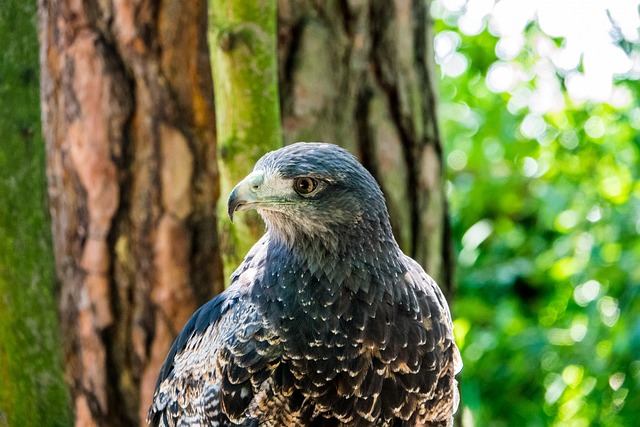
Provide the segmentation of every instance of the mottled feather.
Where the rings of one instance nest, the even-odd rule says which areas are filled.
[[[450,425],[459,400],[454,376],[461,368],[460,356],[453,339],[450,312],[440,289],[416,262],[402,253],[392,235],[383,196],[371,175],[347,152],[333,145],[299,143],[266,155],[256,166],[256,207],[268,226],[266,235],[255,245],[233,276],[231,287],[198,310],[176,340],[161,371],[149,416],[151,426],[409,426]],[[293,179],[312,176],[318,183],[318,192],[299,196],[289,189]],[[234,193],[230,205],[241,206]],[[257,204],[264,199],[270,204]]]

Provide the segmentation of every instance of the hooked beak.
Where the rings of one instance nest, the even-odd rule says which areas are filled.
[[[258,192],[264,180],[264,172],[260,170],[251,173],[234,188],[231,193],[228,200],[228,214],[232,223],[233,221],[234,213],[237,211],[249,210],[254,209],[259,200]]]

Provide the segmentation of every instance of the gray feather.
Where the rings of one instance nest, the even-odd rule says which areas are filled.
[[[254,169],[266,178],[264,185],[280,189],[287,205],[261,205],[257,208],[267,225],[267,233],[254,247],[232,277],[231,287],[199,310],[178,337],[161,372],[149,415],[150,424],[160,426],[196,425],[327,426],[401,426],[450,425],[459,399],[454,375],[461,369],[460,355],[453,339],[451,316],[441,290],[417,263],[403,254],[393,238],[384,199],[376,181],[348,152],[330,144],[298,144],[267,154]],[[318,192],[298,199],[286,186],[298,176],[309,176],[320,182]],[[234,199],[234,208],[242,203]]]

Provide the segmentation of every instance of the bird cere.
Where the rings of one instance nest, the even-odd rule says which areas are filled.
[[[228,211],[231,221],[238,211],[256,210],[266,223],[266,231],[231,277],[230,287],[196,311],[174,342],[160,373],[148,419],[151,426],[452,426],[459,399],[455,376],[463,365],[453,337],[450,311],[440,289],[416,262],[401,252],[393,236],[384,197],[376,181],[354,156],[338,146],[321,143],[297,143],[263,155],[249,175],[235,187],[228,200]]]

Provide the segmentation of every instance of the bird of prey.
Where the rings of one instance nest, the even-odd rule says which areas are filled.
[[[383,194],[374,178],[349,152],[334,145],[321,143],[297,143],[264,155],[247,177],[236,186],[229,197],[228,212],[232,221],[235,212],[256,209],[266,223],[266,231],[231,277],[231,287],[197,310],[176,339],[160,373],[147,421],[154,426],[347,426],[451,426],[459,401],[455,375],[461,368],[460,354],[454,342],[450,312],[440,289],[418,264],[403,253],[394,239]]]

